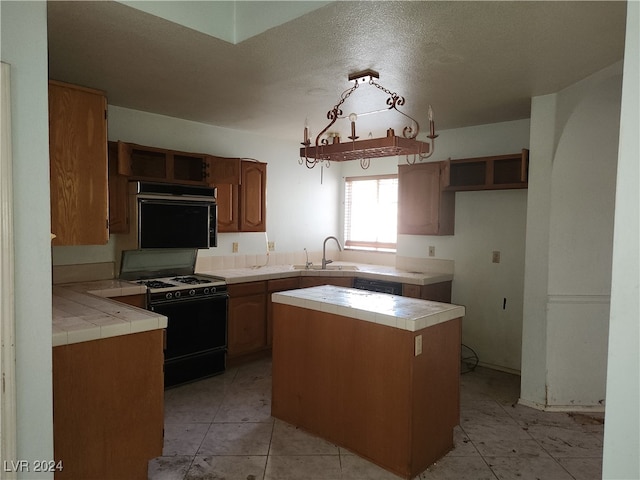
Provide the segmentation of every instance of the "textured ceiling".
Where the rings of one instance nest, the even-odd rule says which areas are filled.
[[[113,1],[55,2],[48,2],[49,69],[51,78],[105,90],[110,104],[235,129],[300,140],[305,117],[314,133],[326,126],[326,114],[350,85],[346,78],[351,72],[372,68],[380,73],[379,84],[406,97],[405,111],[426,127],[428,104],[433,104],[437,129],[443,129],[528,118],[531,96],[553,93],[623,58],[626,3],[617,1],[469,2],[422,1],[400,2],[335,2],[234,44]],[[344,104],[345,115],[385,108],[386,95],[365,83]],[[390,126],[400,130],[402,119],[388,112],[359,118],[359,135],[371,130],[376,135]]]

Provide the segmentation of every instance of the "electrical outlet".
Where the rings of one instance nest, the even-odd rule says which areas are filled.
[[[237,253],[239,250],[239,246],[238,242],[233,242],[232,245],[232,251],[233,253]]]
[[[429,246],[428,253],[429,257],[434,257],[435,255],[435,246]]]
[[[422,340],[422,335],[417,335],[414,340],[415,342],[415,356],[422,354],[422,347],[423,343]]]
[[[492,254],[492,263],[500,263],[501,258],[500,255],[500,251],[493,251]]]
[[[273,241],[269,241],[268,244],[268,251],[275,251],[275,242]]]

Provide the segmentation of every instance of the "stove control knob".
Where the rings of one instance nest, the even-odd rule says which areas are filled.
[[[192,296],[194,296],[196,293],[195,289],[190,289],[189,291],[189,295]]]
[[[180,298],[181,294],[181,293],[182,292],[178,291],[176,292],[175,293],[175,298]]]
[[[173,296],[171,292],[167,292],[169,293],[166,293],[165,298],[168,299],[172,299]]]
[[[208,287],[205,287],[203,291],[204,294],[206,295],[210,293],[210,291]]]

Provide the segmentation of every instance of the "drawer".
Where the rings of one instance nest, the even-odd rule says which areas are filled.
[[[293,277],[291,278],[284,278],[278,279],[268,280],[267,287],[268,292],[275,292],[289,290],[298,289],[300,284],[300,277]]]
[[[259,281],[257,282],[251,282],[235,284],[228,285],[228,292],[230,297],[236,297],[252,295],[266,293],[267,281]]]

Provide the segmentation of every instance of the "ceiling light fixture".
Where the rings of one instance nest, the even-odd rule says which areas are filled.
[[[327,161],[327,167],[331,161],[339,161],[360,160],[361,167],[365,169],[369,167],[370,159],[384,157],[406,155],[407,163],[415,163],[416,159],[424,160],[433,154],[436,135],[432,109],[430,105],[428,110],[429,128],[429,143],[415,140],[420,131],[419,122],[397,108],[405,103],[405,98],[387,89],[375,81],[380,77],[377,71],[367,70],[349,75],[349,80],[355,84],[342,93],[339,101],[327,114],[330,123],[316,136],[314,147],[311,143],[308,123],[305,119],[302,147],[300,153],[299,164],[304,164],[309,168],[313,168],[316,164]],[[411,125],[402,128],[402,137],[396,136],[393,128],[388,128],[386,137],[378,138],[368,138],[364,140],[358,140],[356,133],[356,123],[358,116],[355,112],[348,116],[351,128],[350,142],[341,143],[339,134],[335,132],[327,132],[337,120],[343,118],[342,105],[353,92],[363,83],[367,83],[379,89],[388,95],[386,103],[388,107],[384,109],[360,114],[360,116],[391,110],[396,111],[411,121]],[[327,133],[327,138],[322,137]]]

